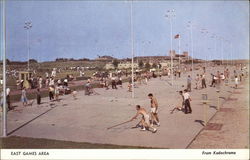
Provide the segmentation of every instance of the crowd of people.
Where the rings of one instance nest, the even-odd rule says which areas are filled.
[[[232,74],[230,69],[224,66],[223,71],[219,70],[218,71],[214,70],[210,73],[211,77],[211,84],[207,85],[208,81],[207,78],[208,72],[205,67],[202,67],[194,77],[194,83],[191,75],[187,73],[187,84],[185,89],[179,92],[182,100],[181,105],[174,108],[171,113],[176,109],[182,111],[186,114],[192,114],[191,99],[190,92],[197,90],[204,89],[208,87],[208,86],[213,87],[220,88],[221,85],[227,85],[230,83],[234,82],[234,88],[237,88],[239,83],[244,80],[244,78],[248,76],[248,72],[246,67],[241,66],[240,68],[234,67]],[[163,74],[162,72],[157,74],[154,72],[135,72],[134,81],[134,87],[132,84],[132,77],[125,77],[128,76],[124,73],[108,74],[100,74],[96,73],[93,78],[87,80],[83,87],[85,90],[85,95],[95,95],[99,94],[95,90],[93,85],[98,85],[106,90],[112,89],[116,90],[123,87],[124,80],[128,80],[128,92],[132,92],[132,88],[135,88],[142,84],[147,85],[149,80],[158,76],[161,80]],[[69,75],[64,79],[56,79],[54,75],[50,77],[47,73],[44,80],[41,76],[31,79],[31,88],[36,88],[36,96],[37,104],[40,105],[41,104],[42,92],[41,93],[42,88],[46,88],[48,91],[48,96],[50,101],[59,101],[59,95],[72,94],[73,98],[76,99],[77,92],[75,88],[73,91],[69,88],[69,82],[75,78]],[[148,96],[150,100],[150,104],[151,108],[148,113],[145,108],[138,104],[136,107],[137,112],[135,116],[131,118],[131,121],[140,115],[142,115],[142,118],[137,127],[141,127],[143,131],[148,129],[155,133],[158,129],[153,125],[160,126],[159,115],[158,117],[159,105],[155,96],[154,98],[153,93],[149,93]],[[27,89],[22,85],[21,96],[21,101],[23,106],[32,105],[33,101],[29,102],[27,96]],[[173,72],[175,79],[180,78],[182,72],[184,73],[188,72],[186,66],[183,70],[177,69]],[[11,107],[10,98],[10,90],[11,89],[7,88],[7,103],[9,107]],[[170,77],[171,73],[171,70],[164,74]],[[99,84],[94,82],[98,79]],[[195,86],[191,87],[193,83]]]

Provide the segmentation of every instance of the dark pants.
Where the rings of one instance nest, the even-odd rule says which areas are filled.
[[[188,82],[187,87],[188,92],[191,92],[191,83],[189,83]]]
[[[86,87],[85,90],[85,95],[90,95],[90,87]]]
[[[116,84],[116,82],[114,81],[112,81],[112,89],[117,89]]]
[[[213,78],[211,85],[211,87],[215,87],[215,80]]]
[[[37,95],[37,104],[41,104],[41,96],[39,95]]]
[[[54,96],[52,92],[49,92],[49,98],[50,100],[54,99]]]
[[[192,113],[192,109],[191,108],[189,99],[187,99],[184,101],[185,109],[185,114],[190,113]]]
[[[10,111],[11,108],[10,103],[11,105],[10,100],[10,95],[7,95],[6,98],[7,105]]]
[[[202,88],[206,88],[206,83],[205,79],[202,79]]]

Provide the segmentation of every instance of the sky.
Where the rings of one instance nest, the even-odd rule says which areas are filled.
[[[39,0],[19,1],[9,0],[6,4],[6,34],[7,58],[14,61],[26,61],[28,58],[28,46],[30,46],[30,59],[35,59],[39,61],[51,61],[57,58],[88,58],[93,59],[104,55],[113,56],[119,58],[131,58],[132,54],[131,46],[131,2],[114,0],[110,1],[54,1]],[[132,6],[133,13],[132,15],[133,27],[134,56],[166,56],[171,48],[171,29],[170,20],[165,17],[168,10],[174,10],[175,16],[172,20],[172,48],[177,52],[187,51],[196,58],[205,59],[249,59],[249,1],[244,1],[149,1],[133,1]],[[24,23],[28,21],[32,22],[32,28],[27,31],[24,27]],[[192,30],[187,26],[190,20],[193,25]],[[180,39],[173,39],[176,34],[180,35]],[[207,33],[201,33],[204,28]],[[29,43],[26,42],[29,36]]]

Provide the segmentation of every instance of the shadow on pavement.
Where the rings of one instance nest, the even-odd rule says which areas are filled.
[[[204,122],[203,120],[195,120],[194,122],[200,123],[203,127],[204,125],[205,127]]]
[[[50,109],[35,117],[22,125],[15,129],[11,131],[7,134],[8,136],[12,134],[18,130],[22,128],[27,125],[33,121],[37,119],[43,115],[47,113],[57,107],[55,106],[52,107],[54,108],[50,108]],[[51,106],[56,104],[50,104]]]
[[[209,106],[209,107],[214,109],[217,110],[217,106]]]

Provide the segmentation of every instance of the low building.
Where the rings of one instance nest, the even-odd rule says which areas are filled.
[[[118,64],[117,69],[127,69],[132,68],[132,64],[131,62],[122,62]],[[115,69],[114,65],[112,63],[108,63],[105,65],[105,69],[109,70],[110,69]],[[134,67],[133,65],[134,68],[138,68],[139,67],[138,63],[134,63]]]
[[[114,65],[111,63],[106,63],[105,68],[107,70],[111,69],[115,69]]]
[[[118,65],[118,69],[125,69],[132,68],[132,63],[130,62],[126,62],[122,63],[119,63]],[[134,63],[134,67],[133,65],[134,68],[138,68],[139,64],[138,66],[138,63]]]

